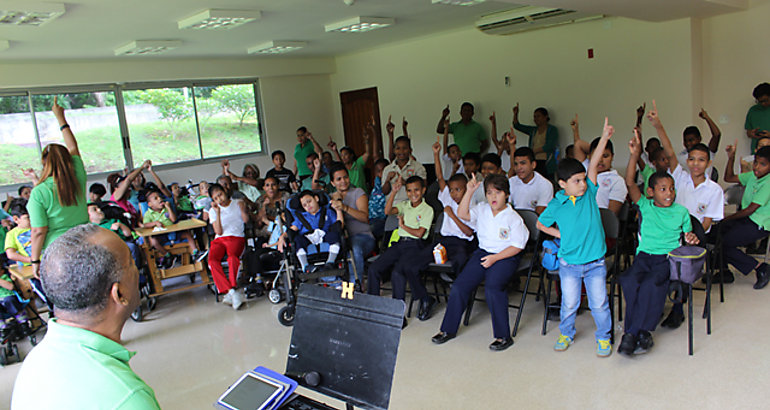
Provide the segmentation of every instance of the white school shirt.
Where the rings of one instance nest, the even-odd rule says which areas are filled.
[[[535,211],[537,206],[546,207],[553,197],[553,185],[539,173],[535,171],[533,177],[528,183],[524,183],[519,177],[515,175],[509,179],[510,191],[510,200],[513,205],[514,209],[525,209]]]
[[[598,191],[596,197],[597,204],[599,208],[608,209],[610,199],[623,203],[625,201],[628,191],[625,181],[614,168],[597,175],[597,181]]]
[[[216,235],[216,238],[228,236],[240,237],[244,237],[244,223],[241,217],[241,213],[239,204],[240,200],[236,199],[232,199],[229,205],[226,207],[219,205],[222,229],[222,235]],[[210,223],[214,223],[217,219],[216,211],[211,209],[208,211]]]
[[[454,164],[448,154],[443,154],[441,158],[442,162],[442,174],[444,178],[448,181],[454,174],[464,174],[464,167],[461,158],[459,161],[459,166],[456,172],[452,173]]]
[[[473,207],[470,211],[471,223],[474,227],[479,241],[479,248],[491,253],[498,253],[510,246],[513,246],[520,249],[524,249],[529,237],[529,232],[522,218],[508,205],[494,217],[491,207],[488,203],[483,203]]]
[[[481,184],[473,194],[471,200],[470,206],[471,208],[481,203],[487,203],[483,181],[483,179]]]
[[[675,202],[686,207],[691,215],[696,217],[702,223],[706,216],[714,221],[722,220],[724,216],[723,191],[721,186],[707,177],[705,181],[696,187],[695,187],[689,172],[680,165],[678,165],[672,175],[675,182],[676,194],[676,198]]]
[[[501,156],[501,168],[507,175],[507,173],[511,168],[511,161],[510,154],[508,154],[504,149]]]
[[[472,236],[465,235],[453,219],[448,216],[445,211],[445,213],[440,231],[441,236],[454,236],[469,241],[473,239]],[[444,207],[449,206],[456,216],[459,205],[451,197],[448,186],[445,186],[444,189],[439,192],[438,198]],[[472,228],[470,222],[465,224]]]
[[[427,174],[425,169],[422,164],[410,158],[403,168],[399,167],[395,160],[388,165],[383,170],[383,178],[382,182],[383,186],[390,172],[395,172],[393,178],[389,181],[392,186],[398,178],[399,175],[403,178],[404,184],[396,194],[393,202],[394,204],[402,202],[408,199],[406,192],[405,184],[407,179],[412,176],[419,176],[425,180],[426,180]]]

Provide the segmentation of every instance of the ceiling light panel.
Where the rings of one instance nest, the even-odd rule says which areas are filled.
[[[432,4],[442,4],[446,5],[465,6],[471,6],[482,3],[486,0],[432,0]]]
[[[136,40],[115,49],[114,52],[116,56],[127,55],[151,55],[160,54],[173,49],[180,47],[182,43],[181,41],[173,40]]]
[[[281,54],[297,50],[305,47],[307,43],[298,41],[272,41],[257,45],[248,49],[248,54]]]
[[[388,27],[394,24],[395,20],[391,18],[365,17],[356,17],[350,19],[326,25],[324,30],[327,32],[335,32],[358,33],[370,31],[376,29]]]
[[[234,28],[261,18],[261,12],[258,10],[237,10],[215,9],[207,9],[184,19],[178,21],[178,29],[199,29],[206,30],[229,29]]]
[[[51,21],[64,14],[65,10],[64,4],[54,3],[16,2],[18,1],[8,2],[0,2],[0,27],[5,26],[18,26],[39,27]]]

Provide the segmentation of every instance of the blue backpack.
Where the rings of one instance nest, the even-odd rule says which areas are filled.
[[[544,241],[542,245],[543,249],[541,255],[541,263],[543,267],[547,270],[551,271],[555,271],[559,270],[559,260],[558,253],[560,245],[560,239],[555,238],[553,239]]]

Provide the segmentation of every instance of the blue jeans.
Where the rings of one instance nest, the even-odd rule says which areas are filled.
[[[350,239],[353,253],[353,259],[359,280],[362,280],[364,273],[365,260],[366,256],[374,250],[375,246],[375,238],[371,235],[365,233],[361,233],[352,236]],[[350,278],[350,282],[355,282],[355,276],[353,271],[353,267],[349,265],[348,267]]]
[[[610,339],[611,321],[606,282],[606,269],[604,257],[586,264],[576,265],[569,264],[560,258],[559,274],[561,283],[562,297],[560,323],[559,327],[561,334],[574,339],[575,333],[575,317],[580,303],[581,291],[581,283],[585,283],[589,306],[597,328],[595,335],[596,340],[606,340]]]

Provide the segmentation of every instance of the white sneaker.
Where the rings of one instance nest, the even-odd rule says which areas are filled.
[[[229,304],[227,305],[232,305],[233,303],[232,295],[234,293],[232,289],[226,293],[222,299],[222,303]]]
[[[232,306],[234,310],[238,310],[243,303],[243,298],[240,292],[233,290],[232,298],[231,303],[232,301]]]

